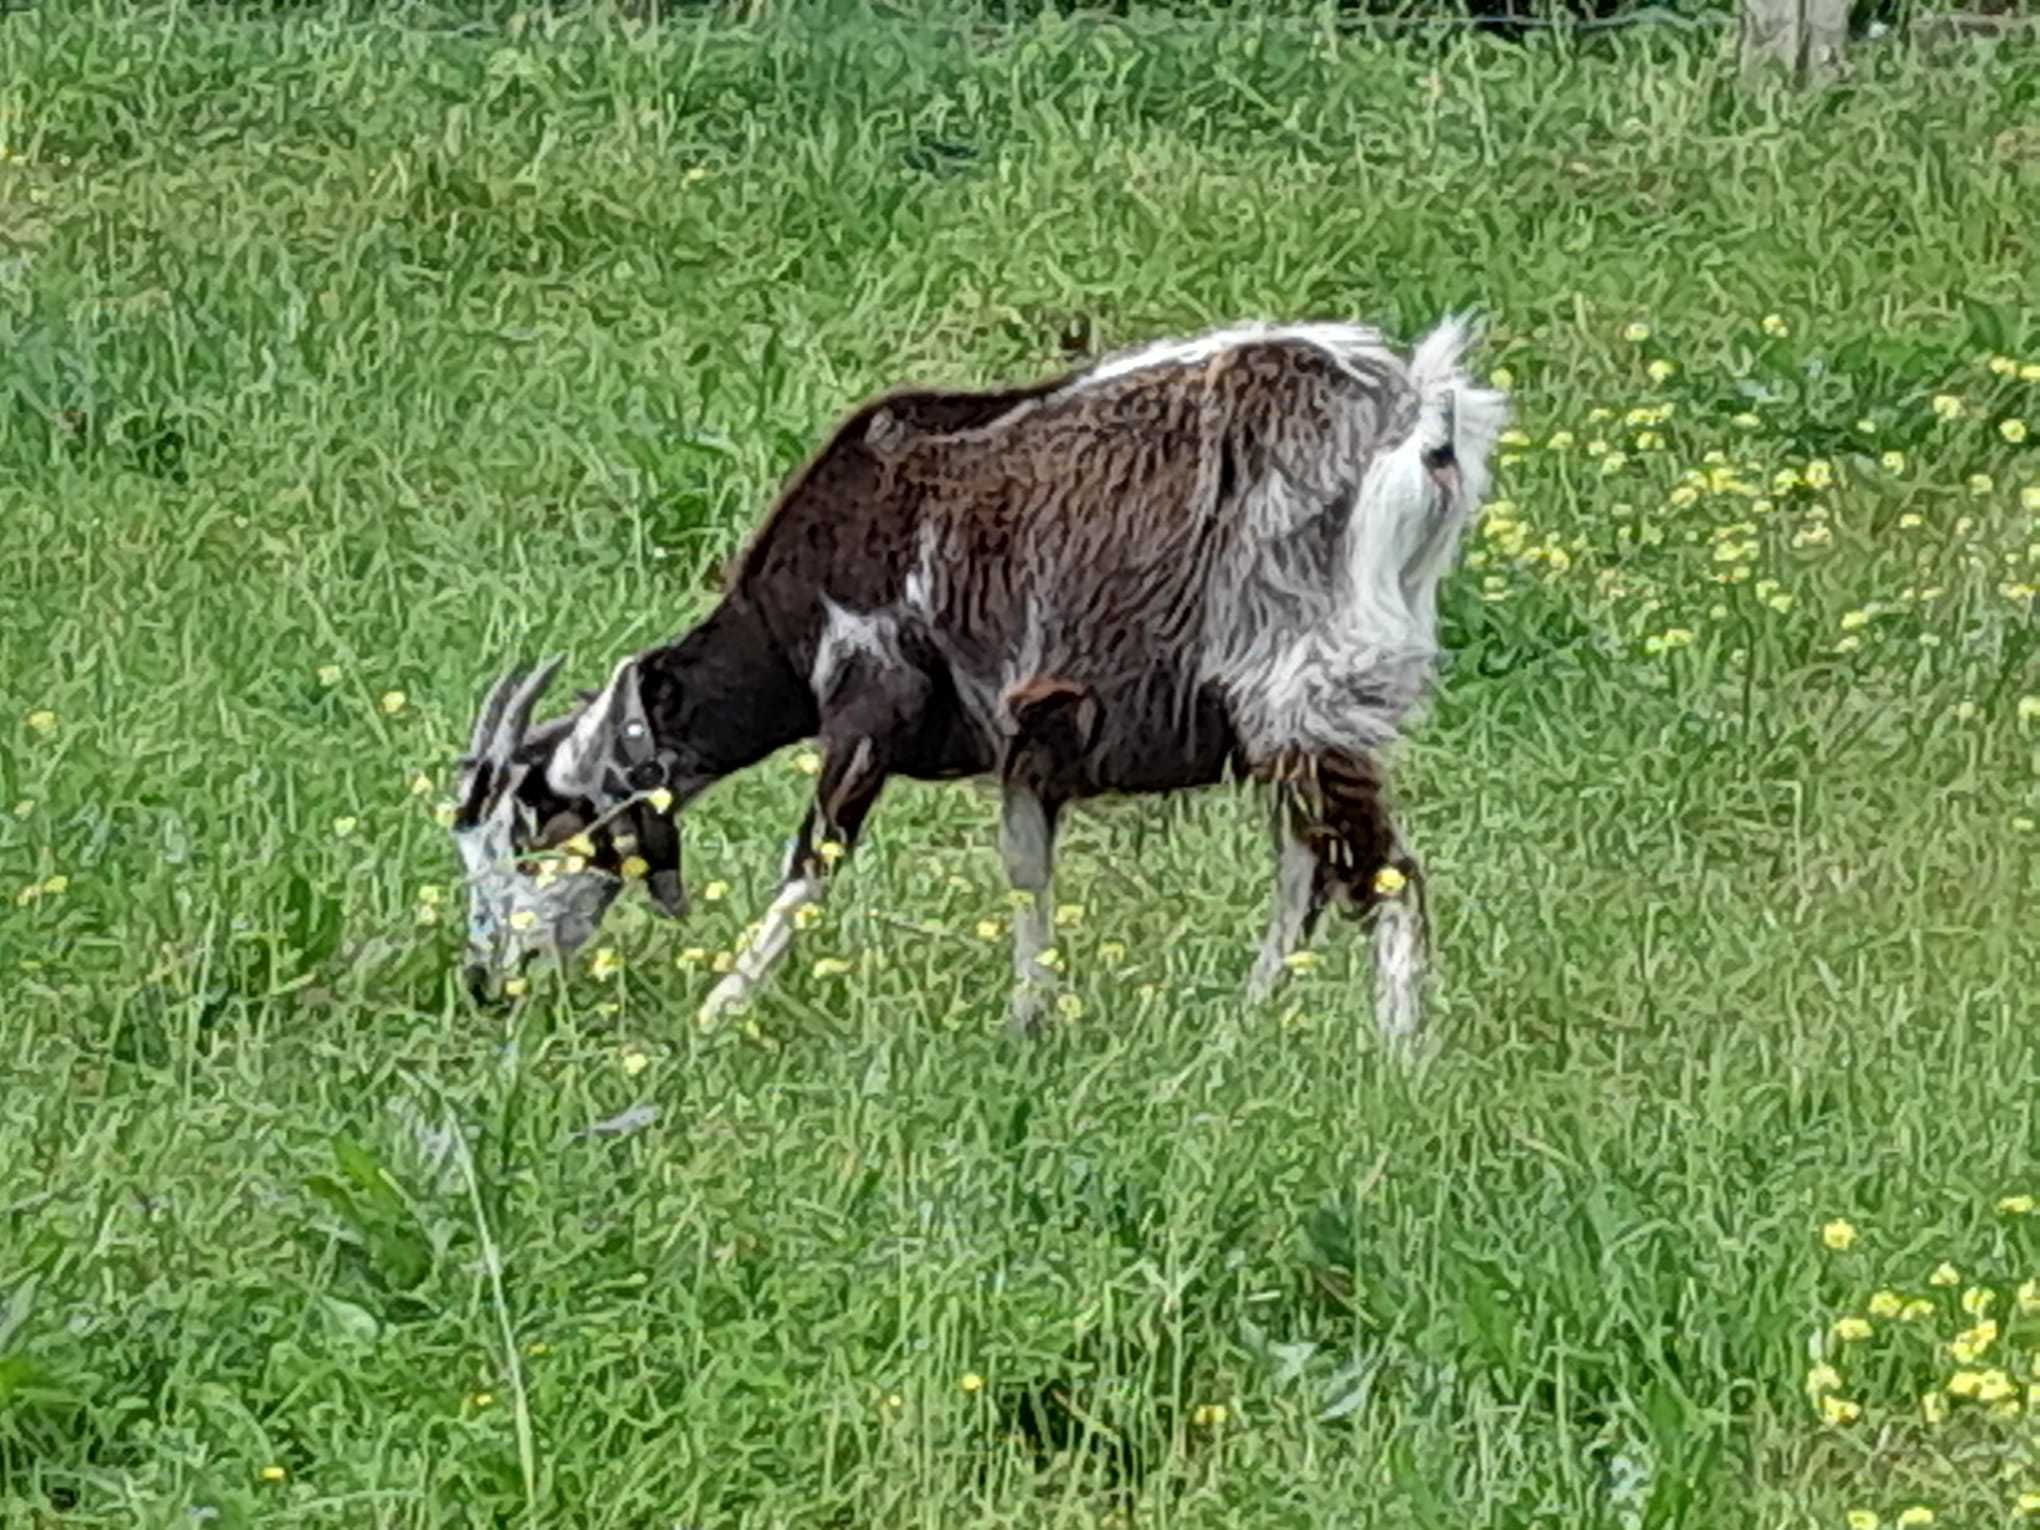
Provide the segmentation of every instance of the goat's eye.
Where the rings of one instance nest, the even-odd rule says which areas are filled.
[[[539,863],[529,859],[519,859],[516,863],[516,869],[519,874],[525,876],[535,876],[539,869]]]

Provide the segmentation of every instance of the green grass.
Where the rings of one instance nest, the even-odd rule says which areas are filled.
[[[1996,1292],[1987,1358],[2027,1385],[2040,1326],[2014,1288],[2040,1272],[2040,1222],[1997,1203],[2038,1189],[2040,701],[2031,583],[2040,582],[2040,372],[2034,319],[2040,70],[2030,52],[1939,61],[1868,49],[1850,87],[1806,102],[1743,97],[1715,33],[1421,49],[1282,24],[1035,24],[978,38],[907,20],[636,26],[596,18],[432,28],[320,12],[50,7],[0,24],[0,1132],[0,1519],[11,1525],[458,1525],[1815,1526],[1930,1504],[1942,1525],[2003,1526],[2040,1479],[2036,1424],[1959,1396],[1931,1423],[1970,1287]],[[1102,348],[1248,315],[1372,317],[1404,335],[1480,304],[1521,411],[1495,518],[1450,592],[1453,673],[1399,774],[1440,926],[1435,1058],[1403,1070],[1374,1047],[1361,944],[1340,927],[1272,1014],[1237,1001],[1270,894],[1260,810],[1225,792],[1080,815],[1060,861],[1078,1020],[1033,1047],[1004,1037],[1006,901],[982,790],[902,786],[750,1029],[694,1026],[710,963],[761,910],[808,781],[783,758],[721,788],[687,818],[695,917],[679,931],[630,903],[605,936],[623,970],[547,981],[507,1020],[458,1001],[456,863],[432,814],[479,691],[506,659],[566,648],[574,686],[703,612],[713,571],[843,408],[890,384],[1024,378],[1056,365],[1066,329]],[[1885,1286],[1936,1311],[1844,1343],[1829,1328]],[[1806,1375],[1825,1356],[1860,1418],[1825,1423]]]

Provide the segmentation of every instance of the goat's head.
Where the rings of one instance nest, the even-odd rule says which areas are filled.
[[[620,662],[607,685],[567,714],[532,726],[533,708],[563,660],[555,656],[528,673],[513,669],[494,683],[480,709],[462,766],[452,834],[469,882],[468,987],[477,999],[488,999],[532,957],[546,952],[567,957],[591,938],[627,881],[642,879],[657,908],[675,918],[685,913],[678,831],[670,815],[673,759],[656,748],[639,691],[635,658]]]

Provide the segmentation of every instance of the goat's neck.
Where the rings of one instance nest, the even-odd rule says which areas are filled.
[[[640,665],[640,688],[655,744],[679,757],[679,793],[686,797],[815,732],[818,722],[812,691],[754,604],[735,596],[726,598],[709,616],[673,643],[647,653]]]

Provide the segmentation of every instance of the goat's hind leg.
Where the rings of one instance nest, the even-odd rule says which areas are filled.
[[[1015,889],[1029,895],[1027,902],[1015,912],[1013,956],[1014,987],[1009,1006],[1009,1027],[1018,1034],[1029,1034],[1039,1026],[1044,996],[1056,987],[1056,974],[1040,960],[1052,944],[1052,892],[1054,840],[1060,804],[1057,799],[1011,781],[1004,788],[1000,829],[1000,847],[1009,880]]]

